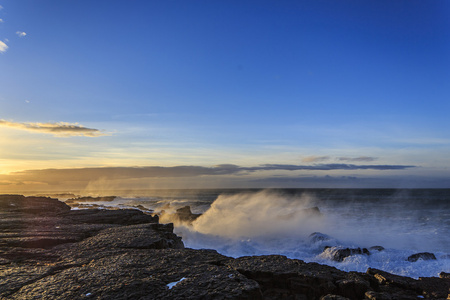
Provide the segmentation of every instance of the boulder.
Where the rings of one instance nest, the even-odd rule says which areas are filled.
[[[331,259],[338,262],[342,262],[345,258],[354,255],[370,255],[370,252],[365,248],[350,248],[330,247],[325,247],[324,251],[327,255],[331,257]]]
[[[318,232],[314,232],[309,236],[309,240],[311,243],[315,243],[332,240],[333,239],[329,236],[325,234]]]
[[[381,246],[373,246],[371,247],[367,250],[372,251],[376,251],[380,252],[385,250],[385,248]]]
[[[415,262],[419,260],[419,259],[426,260],[436,260],[435,254],[427,252],[423,252],[421,253],[414,254],[408,257],[407,260],[411,262]]]

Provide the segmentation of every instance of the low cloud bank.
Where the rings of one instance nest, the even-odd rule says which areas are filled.
[[[228,175],[239,175],[252,173],[260,171],[299,171],[303,170],[308,171],[355,170],[365,170],[369,169],[378,170],[399,170],[417,167],[410,165],[369,165],[335,164],[299,165],[272,164],[268,164],[252,167],[245,167],[229,164],[224,164],[211,167],[197,166],[184,166],[164,167],[158,166],[136,167],[113,167],[91,168],[65,169],[53,169],[31,170],[16,172],[6,175],[0,175],[0,182],[7,182],[13,184],[19,184],[32,181],[38,181],[42,183],[51,185],[62,184],[66,182],[74,182],[85,183],[99,179],[108,180],[140,179],[145,178],[173,178]]]

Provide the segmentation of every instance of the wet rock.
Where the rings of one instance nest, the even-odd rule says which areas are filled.
[[[333,239],[329,236],[325,234],[318,232],[314,232],[309,236],[309,240],[311,243],[315,243],[332,240]]]
[[[184,222],[188,222],[190,223],[197,219],[202,214],[193,214],[191,211],[191,210],[190,206],[185,206],[176,210],[176,214],[180,221]]]
[[[324,252],[328,256],[333,260],[338,262],[342,262],[345,258],[354,255],[370,255],[370,252],[365,248],[349,248],[329,247],[325,247]]]
[[[411,262],[415,262],[420,259],[425,260],[436,260],[435,254],[427,252],[423,252],[421,253],[414,254],[408,257],[407,260]]]
[[[372,251],[378,251],[378,252],[386,250],[385,249],[385,248],[381,246],[373,246],[371,247],[367,250]]]
[[[443,278],[450,279],[450,273],[442,272],[439,274],[440,279],[441,278]]]

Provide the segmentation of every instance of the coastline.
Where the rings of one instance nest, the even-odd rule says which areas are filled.
[[[450,279],[448,274],[442,274],[442,278],[430,277],[415,279],[391,274],[375,269],[368,269],[366,273],[340,271],[333,267],[291,259],[280,255],[252,256],[233,258],[222,255],[213,250],[197,250],[185,248],[181,238],[173,234],[173,224],[159,224],[159,218],[136,210],[125,209],[121,210],[71,210],[68,205],[55,199],[44,197],[27,197],[15,195],[0,195],[1,230],[0,245],[0,267],[4,275],[0,279],[0,296],[4,299],[203,299],[384,299],[450,299]]]

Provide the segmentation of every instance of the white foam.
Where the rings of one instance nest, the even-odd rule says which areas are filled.
[[[168,284],[167,285],[168,288],[171,289],[179,283],[188,278],[182,277],[181,279],[175,282],[172,282]]]

